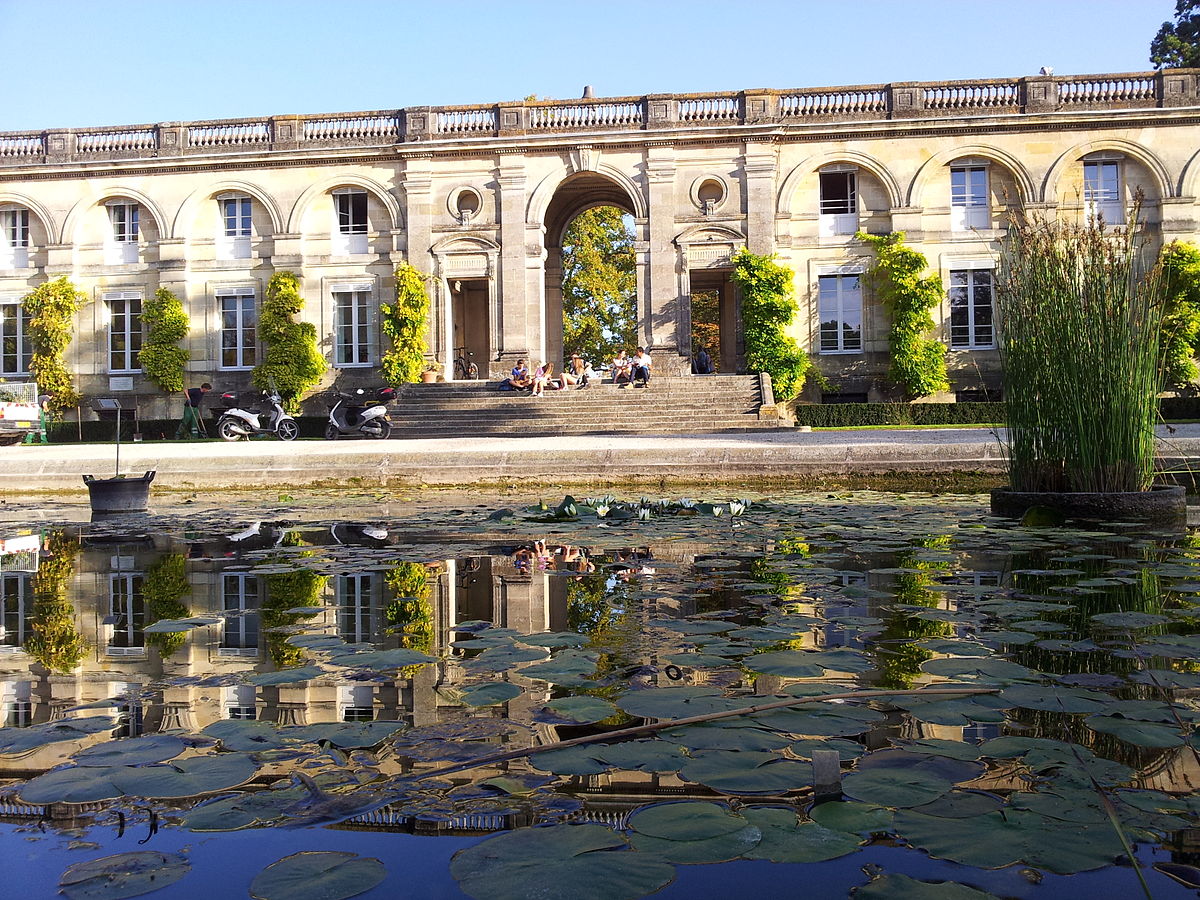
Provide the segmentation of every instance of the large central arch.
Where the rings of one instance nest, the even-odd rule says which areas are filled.
[[[546,206],[543,218],[546,254],[542,336],[545,359],[561,367],[563,358],[563,344],[562,241],[567,228],[576,217],[590,209],[602,206],[611,206],[644,221],[639,197],[615,179],[596,171],[581,171],[567,177],[556,186]],[[640,313],[642,293],[646,284],[640,260],[638,266],[636,310]],[[606,361],[595,360],[596,365]]]

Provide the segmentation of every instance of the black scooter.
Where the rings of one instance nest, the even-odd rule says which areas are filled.
[[[329,410],[329,419],[325,433],[326,440],[334,440],[346,436],[380,439],[386,439],[390,436],[392,427],[387,415],[386,404],[395,399],[396,393],[393,388],[388,387],[375,390],[369,394],[362,389],[358,389],[354,394],[335,392],[336,400]]]

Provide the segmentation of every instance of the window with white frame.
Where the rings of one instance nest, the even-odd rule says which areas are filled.
[[[138,359],[142,344],[141,297],[140,292],[110,292],[103,295],[109,317],[109,372],[140,372],[140,365]]]
[[[366,285],[339,285],[333,287],[335,348],[334,360],[337,367],[369,366],[372,362],[373,326],[371,311],[371,288]]]
[[[110,630],[108,648],[131,649],[144,647],[145,606],[144,597],[144,575],[135,573],[125,574],[112,573],[109,577],[109,614],[108,626]]]
[[[139,258],[138,242],[140,238],[139,219],[140,210],[137,203],[121,201],[107,204],[108,213],[111,230],[107,244],[108,264],[137,263]]]
[[[857,172],[853,167],[836,166],[823,169],[819,172],[820,204],[819,231],[820,236],[853,235],[858,229],[857,188]]]
[[[372,629],[371,614],[374,577],[368,573],[337,576],[335,587],[338,613],[338,632],[340,637],[351,643],[365,642],[371,639]]]
[[[29,366],[32,353],[32,346],[27,337],[28,316],[18,295],[0,297],[0,375],[9,376],[23,376],[29,374]]]
[[[28,680],[0,680],[0,727],[26,727],[32,723],[32,692],[33,682]]]
[[[242,720],[253,720],[257,718],[256,694],[257,689],[256,685],[234,685],[223,688],[223,698],[226,711],[226,718]]]
[[[259,607],[260,583],[257,576],[243,573],[222,574],[221,585],[225,618],[218,656],[258,656],[260,624],[259,614],[253,611]]]
[[[332,238],[331,251],[333,255],[354,255],[368,253],[367,234],[368,230],[367,201],[367,193],[361,189],[343,188],[333,192],[336,221],[336,228]]]
[[[257,302],[255,290],[250,287],[219,289],[216,293],[221,319],[221,346],[220,369],[247,369],[256,365]]]
[[[985,165],[953,165],[950,170],[951,180],[951,226],[953,231],[967,231],[990,228],[989,192],[988,185],[988,170]]]
[[[338,703],[341,721],[347,722],[362,721],[370,721],[374,719],[374,686],[369,685],[346,685],[338,687]]]
[[[223,195],[218,198],[221,216],[221,231],[217,237],[217,259],[228,260],[249,258],[251,254],[252,218],[252,202],[249,197],[234,195]]]
[[[29,212],[26,208],[14,208],[0,209],[0,269],[15,269],[29,267]]]
[[[993,271],[989,262],[986,267],[972,267],[962,264],[950,270],[950,348],[961,350],[992,349],[996,347],[994,320],[994,284]]]
[[[1125,211],[1121,196],[1121,181],[1120,162],[1115,159],[1096,159],[1084,161],[1084,200],[1086,213],[1089,218],[1099,220],[1109,225],[1124,225]]]
[[[824,354],[861,352],[863,348],[862,333],[863,309],[860,272],[819,275],[819,296],[820,352]]]
[[[6,574],[0,577],[0,646],[11,648],[21,648],[29,635],[28,622],[32,609],[32,600],[28,575]]]

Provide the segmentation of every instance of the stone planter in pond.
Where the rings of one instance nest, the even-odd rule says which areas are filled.
[[[156,475],[155,471],[148,471],[142,476],[98,479],[90,475],[84,475],[83,479],[89,490],[92,513],[111,513],[142,512],[147,510],[151,483]]]
[[[1181,525],[1186,523],[1187,513],[1185,490],[1182,485],[1157,486],[1147,491],[1095,493],[1077,492],[1021,492],[999,487],[991,492],[991,510],[994,515],[1021,520],[1031,508],[1038,507],[1051,510],[1067,519],[1081,519],[1103,521],[1134,521],[1168,525]]]

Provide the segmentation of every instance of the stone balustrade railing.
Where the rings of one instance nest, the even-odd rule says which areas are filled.
[[[556,101],[542,100],[474,106],[414,107],[400,110],[175,123],[72,130],[0,133],[0,167],[245,152],[387,145],[478,137],[489,138],[529,135],[776,125],[949,118],[976,115],[1014,115],[1120,109],[1145,109],[1200,106],[1200,68],[1087,76],[1049,76],[928,83],[900,83],[792,90],[771,90]]]

